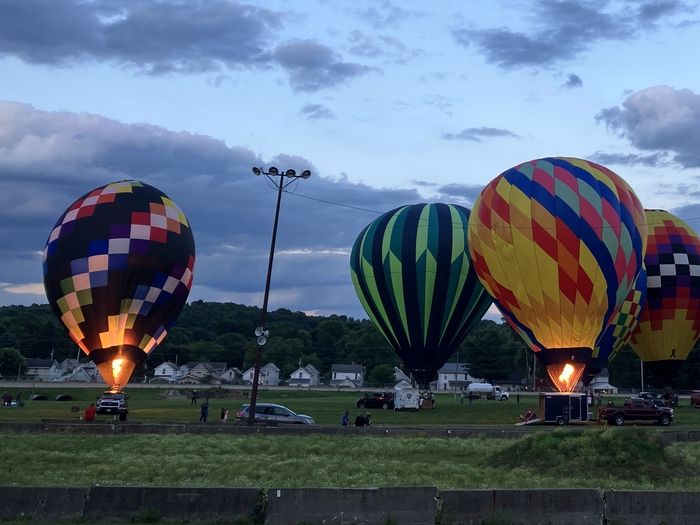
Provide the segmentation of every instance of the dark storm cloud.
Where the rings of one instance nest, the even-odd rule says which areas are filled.
[[[330,109],[323,105],[319,104],[307,104],[301,109],[301,113],[309,120],[323,120],[336,119],[335,113]]]
[[[480,127],[478,128],[468,128],[458,133],[443,133],[441,138],[448,140],[467,140],[477,142],[481,142],[483,137],[489,138],[492,137],[510,137],[519,138],[518,135],[508,130],[488,127]]]
[[[668,0],[641,2],[603,2],[579,0],[536,0],[533,9],[533,29],[526,32],[512,30],[507,28],[475,30],[460,29],[453,32],[453,36],[458,44],[467,47],[473,44],[487,61],[507,70],[524,66],[547,67],[562,61],[573,59],[590,48],[595,43],[605,41],[622,41],[634,38],[642,32],[654,29],[656,23],[669,16],[689,9],[681,0]]]
[[[647,151],[667,152],[673,155],[673,160],[684,167],[693,168],[700,167],[700,99],[699,95],[688,89],[677,90],[668,86],[655,86],[633,93],[622,103],[622,107],[612,107],[601,110],[595,117],[598,122],[603,123],[611,130],[630,141],[636,148]]]
[[[363,316],[349,278],[349,251],[360,231],[380,213],[421,200],[414,190],[376,189],[341,178],[323,177],[308,159],[280,154],[266,162],[249,149],[227,146],[223,141],[200,135],[169,130],[145,124],[124,124],[98,115],[39,111],[26,104],[0,102],[0,219],[4,225],[0,232],[0,302],[44,302],[43,296],[23,294],[28,285],[42,283],[41,252],[57,217],[77,198],[96,187],[113,181],[133,178],[154,185],[170,196],[185,211],[194,231],[198,257],[192,299],[223,300],[259,305],[265,276],[277,192],[250,170],[254,166],[313,170],[312,178],[288,186],[283,198],[278,234],[271,308],[316,309],[320,314],[356,310],[355,316]]]
[[[283,15],[270,10],[232,1],[212,0],[189,2],[184,0],[123,2],[116,0],[97,0],[89,1],[69,0],[58,2],[51,0],[0,0],[0,56],[14,56],[27,63],[65,67],[91,63],[104,63],[133,69],[141,73],[156,75],[172,73],[191,74],[252,69],[267,69],[280,66],[289,74],[291,86],[298,91],[313,91],[342,84],[372,70],[364,65],[345,62],[328,47],[312,42],[295,42],[276,45],[275,30],[281,29]],[[219,75],[214,84],[218,86],[226,77]]]
[[[273,55],[275,59],[289,74],[290,84],[295,91],[312,92],[346,83],[350,80],[368,73],[378,71],[377,69],[355,63],[343,62],[340,57],[330,47],[308,40],[301,40],[280,45],[275,49]]]
[[[584,84],[583,83],[581,79],[578,75],[574,74],[568,74],[567,77],[567,81],[562,85],[566,88],[570,89],[580,87]]]

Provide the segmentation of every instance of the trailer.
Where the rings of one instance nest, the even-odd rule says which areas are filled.
[[[554,423],[561,426],[566,425],[566,415],[565,408],[568,409],[568,418],[569,422],[585,422],[591,419],[588,412],[588,396],[584,393],[544,393],[540,393],[538,411],[538,419],[545,423]]]
[[[394,404],[394,410],[419,410],[420,406],[420,392],[418,389],[410,387],[395,387]]]

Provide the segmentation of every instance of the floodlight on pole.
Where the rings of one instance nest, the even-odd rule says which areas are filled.
[[[277,167],[271,166],[266,173],[263,167],[253,167],[252,171],[256,176],[265,175],[277,189],[278,193],[271,240],[266,280],[260,324],[254,332],[257,339],[257,348],[254,366],[254,373],[251,391],[251,398],[249,408],[248,426],[253,426],[255,421],[255,414],[262,356],[262,349],[269,337],[269,332],[265,327],[269,295],[273,263],[281,200],[283,189],[300,179],[308,179],[311,175],[310,170],[304,170],[299,176],[293,168],[280,172]]]

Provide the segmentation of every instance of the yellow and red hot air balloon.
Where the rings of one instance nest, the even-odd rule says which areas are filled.
[[[700,237],[684,222],[670,213],[660,210],[645,210],[648,227],[648,245],[644,261],[647,272],[647,301],[641,313],[639,322],[631,338],[631,346],[649,368],[659,382],[668,385],[678,372],[700,335]]]
[[[629,293],[641,268],[646,242],[643,207],[631,188],[622,178],[603,166],[575,158],[543,158],[521,164],[502,173],[482,190],[470,218],[468,243],[476,273],[508,322],[520,332],[545,366],[554,384],[561,392],[572,391],[579,379],[600,335]]]
[[[137,181],[121,181],[95,189],[74,202],[59,218],[48,238],[43,255],[44,284],[47,297],[55,314],[62,320],[73,340],[93,361],[112,390],[121,390],[128,381],[133,371],[163,339],[184,306],[192,284],[195,259],[194,239],[188,220],[177,205],[158,189]]]

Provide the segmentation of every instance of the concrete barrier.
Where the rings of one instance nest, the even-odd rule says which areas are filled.
[[[42,487],[12,486],[0,487],[0,520],[30,519],[36,521],[54,521],[79,518],[83,515],[88,492],[88,488]]]
[[[28,423],[6,422],[0,422],[0,431],[4,432],[6,431],[19,433],[20,432],[32,432],[41,433],[43,430],[43,425],[40,423]]]
[[[224,519],[232,521],[237,517],[242,516],[248,517],[255,503],[258,488],[203,488],[181,487],[110,487],[100,486],[91,488],[84,515],[87,520],[97,520],[107,518],[129,519],[147,514],[152,517],[193,521],[207,521]]]
[[[604,495],[606,503],[606,513],[607,523],[638,525],[657,525],[661,523],[668,525],[686,525],[700,523],[700,492],[666,492],[644,491],[606,491]]]
[[[441,511],[452,520],[453,525],[477,523],[487,520],[524,525],[544,523],[578,525],[601,524],[603,519],[603,502],[599,489],[548,489],[526,490],[444,490],[440,494]]]
[[[382,525],[390,519],[399,524],[424,525],[434,525],[435,519],[436,505],[435,501],[436,489],[432,487],[389,487],[383,488],[333,489],[335,488],[269,489],[265,524],[273,525],[286,525],[304,522],[313,523],[330,523],[339,525],[352,523],[369,525],[373,524]]]

